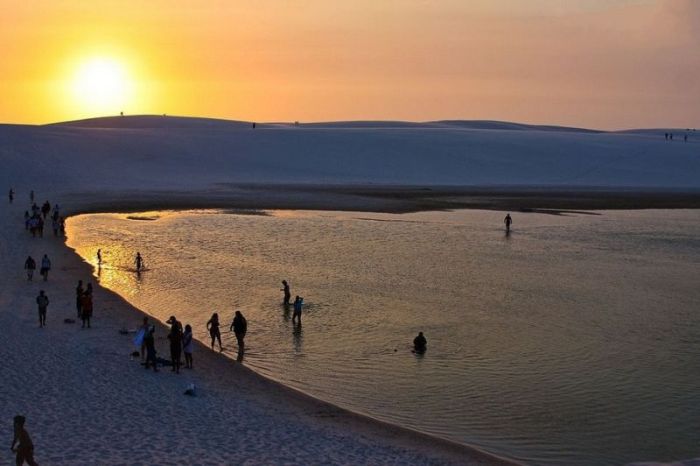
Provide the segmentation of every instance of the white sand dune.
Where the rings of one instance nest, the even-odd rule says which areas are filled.
[[[74,288],[78,279],[90,280],[91,269],[52,235],[33,239],[24,231],[22,215],[28,206],[30,188],[36,190],[38,202],[48,199],[73,213],[96,210],[122,201],[121,210],[142,197],[177,193],[183,204],[191,196],[215,198],[218,186],[229,183],[280,184],[284,183],[405,185],[627,187],[700,190],[700,141],[666,143],[657,133],[601,133],[568,128],[542,127],[493,122],[371,123],[265,124],[253,129],[251,123],[204,119],[145,116],[99,119],[44,126],[0,125],[0,186],[17,190],[15,204],[0,203],[0,325],[4,333],[0,420],[24,413],[37,448],[36,455],[41,464],[95,465],[100,464],[496,464],[499,460],[479,452],[365,419],[304,396],[266,380],[200,346],[195,353],[196,370],[179,376],[167,372],[153,374],[129,359],[130,338],[118,334],[119,327],[136,327],[141,315],[118,296],[96,287],[94,328],[86,331],[61,321],[74,315]],[[21,267],[28,253],[38,259],[47,252],[55,265],[49,282],[27,282]],[[38,329],[34,297],[44,288],[51,301],[46,329]],[[198,384],[200,395],[193,399],[182,394],[189,381]],[[9,450],[4,450],[2,463],[10,463]],[[158,340],[161,353],[166,353],[166,342]]]

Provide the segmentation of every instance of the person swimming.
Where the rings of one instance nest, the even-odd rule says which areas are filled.
[[[413,341],[414,349],[415,353],[424,353],[427,349],[427,340],[423,334],[423,332],[419,332],[418,336],[415,337]]]

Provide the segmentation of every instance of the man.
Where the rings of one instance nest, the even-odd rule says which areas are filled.
[[[298,317],[298,320],[299,324],[301,324],[302,309],[303,303],[303,298],[297,295],[293,304],[293,313],[292,322],[294,323]]]
[[[51,268],[51,262],[46,254],[45,254],[42,259],[40,273],[44,278],[44,281],[47,281],[48,277],[48,274]]]
[[[33,274],[36,268],[36,264],[34,260],[31,256],[27,256],[29,257],[26,259],[24,267],[27,273],[27,278],[30,282],[33,278]]]
[[[24,416],[18,415],[14,417],[14,436],[11,447],[11,451],[16,454],[16,465],[19,466],[23,465],[26,461],[29,466],[37,466],[37,464],[34,460],[33,455],[33,444],[28,433],[24,428],[25,420]],[[14,444],[18,444],[16,448]]]
[[[47,308],[49,304],[49,298],[44,294],[44,290],[40,290],[40,292],[36,299],[38,307],[39,318],[40,328],[46,326],[46,320]]]
[[[506,231],[510,231],[510,227],[512,223],[512,219],[509,213],[505,216],[504,222],[506,226]]]
[[[230,328],[234,333],[236,338],[240,353],[243,353],[245,349],[244,339],[247,331],[247,321],[240,311],[236,311],[235,316],[231,325]]]
[[[284,299],[283,304],[287,307],[290,303],[291,295],[290,288],[287,281],[282,279],[283,289],[280,290],[283,291],[284,295]]]
[[[427,347],[427,340],[423,334],[423,332],[419,332],[418,336],[415,337],[413,341],[414,347],[414,351],[417,353],[423,353],[426,351]]]

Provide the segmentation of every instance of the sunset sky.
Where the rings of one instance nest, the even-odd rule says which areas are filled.
[[[700,127],[700,0],[309,0],[205,1],[153,0],[134,2],[110,0],[0,0],[0,122],[41,123],[112,114],[166,113],[261,121],[314,121],[370,119],[430,120],[439,119],[492,119],[616,129],[634,127]]]

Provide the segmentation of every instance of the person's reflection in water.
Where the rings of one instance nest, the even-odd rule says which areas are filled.
[[[297,354],[302,352],[303,336],[302,325],[300,321],[294,325],[293,330],[293,338],[294,350]]]

